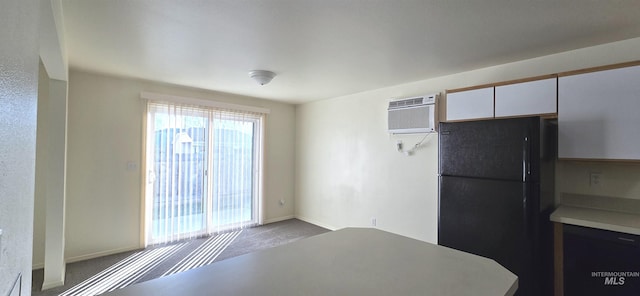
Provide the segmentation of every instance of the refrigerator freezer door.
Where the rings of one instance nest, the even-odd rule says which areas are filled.
[[[438,244],[493,259],[514,273],[519,277],[519,295],[534,295],[524,291],[532,291],[537,289],[532,281],[533,265],[533,248],[534,244],[531,231],[530,216],[527,212],[527,183],[508,181],[440,176],[440,190],[438,237]]]
[[[537,159],[540,131],[540,120],[537,116],[524,118],[446,123],[441,123],[439,133],[439,169],[441,175],[483,178],[506,180],[535,181],[537,167],[531,167],[538,162],[531,163],[531,159]]]

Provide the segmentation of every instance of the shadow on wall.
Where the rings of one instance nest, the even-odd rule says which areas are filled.
[[[590,195],[594,195],[633,199],[640,199],[640,163],[604,162],[570,161],[560,160],[557,164],[557,178],[556,182],[557,186],[556,191],[558,193],[557,200],[560,201],[560,193],[568,193]],[[592,174],[600,174],[597,182],[592,182]]]

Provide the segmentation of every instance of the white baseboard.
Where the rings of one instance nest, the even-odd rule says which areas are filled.
[[[331,225],[325,224],[303,216],[297,215],[296,214],[295,218],[315,225],[321,227],[328,229],[332,231],[333,231],[340,229]]]
[[[125,252],[137,250],[142,249],[137,246],[135,247],[129,247],[110,250],[99,252],[83,255],[66,258],[65,263],[70,263],[87,260],[96,258],[115,254]],[[44,267],[44,262],[39,262],[32,265],[32,270],[43,269]]]
[[[64,281],[53,281],[49,282],[44,282],[41,288],[42,291],[53,288],[62,286],[64,285]]]
[[[70,263],[92,259],[105,256],[111,255],[124,252],[139,250],[142,249],[138,246],[132,246],[123,248],[116,249],[103,251],[94,253],[77,256],[66,258],[66,263]]]
[[[137,250],[142,249],[138,246],[132,246],[128,247],[98,252],[66,258],[66,263],[70,263],[87,260],[119,253]],[[339,228],[313,220],[306,217],[294,215],[288,215],[286,216],[278,217],[264,220],[264,224],[268,224],[278,222],[295,218],[330,230],[335,230]],[[44,263],[39,263],[32,265],[32,270],[44,268]],[[52,287],[56,287],[59,282],[52,282],[47,284]]]
[[[287,215],[289,216],[278,217],[264,220],[264,224],[268,224],[278,222],[295,218],[295,216],[293,215]]]

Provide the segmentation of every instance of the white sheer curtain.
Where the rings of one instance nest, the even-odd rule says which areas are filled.
[[[164,243],[252,226],[260,222],[261,210],[260,204],[262,155],[262,132],[263,114],[251,112],[187,105],[177,103],[149,101],[147,111],[147,130],[146,153],[147,185],[145,191],[145,217],[147,244]]]

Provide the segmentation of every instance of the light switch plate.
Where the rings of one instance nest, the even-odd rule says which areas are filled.
[[[591,172],[590,175],[590,179],[589,183],[590,187],[602,187],[603,178],[603,174],[600,172]]]

